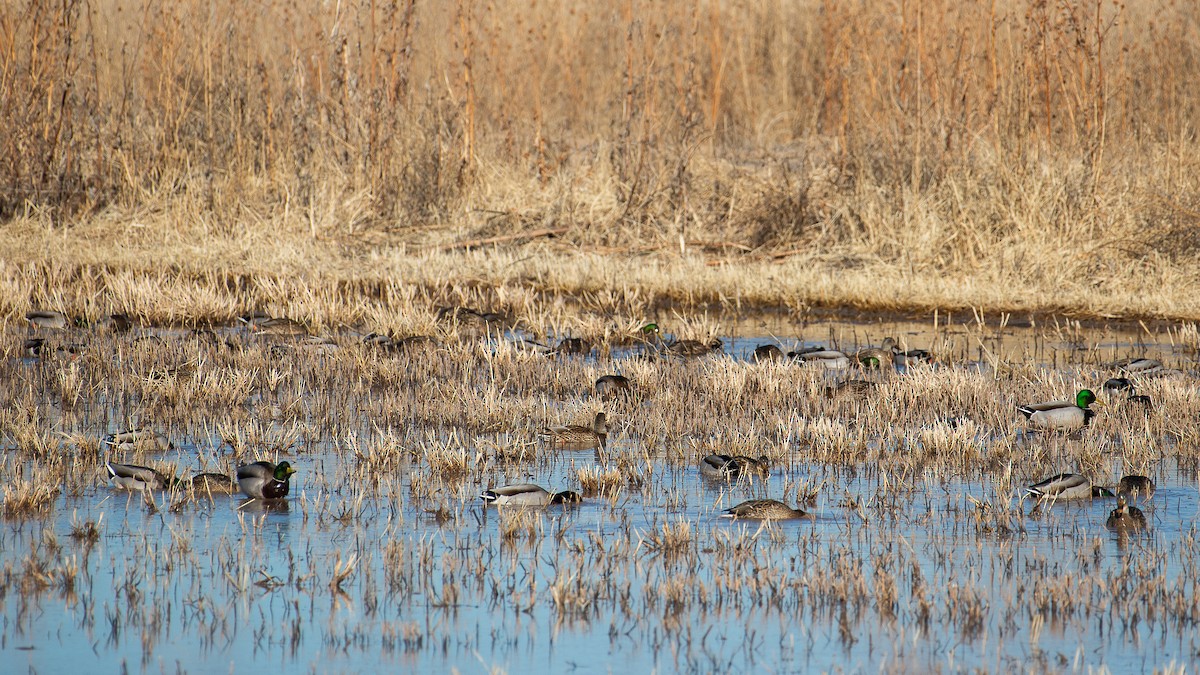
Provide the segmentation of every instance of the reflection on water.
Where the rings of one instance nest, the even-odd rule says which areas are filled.
[[[1072,328],[963,325],[822,323],[816,328],[757,318],[722,322],[725,359],[646,366],[629,353],[552,362],[561,375],[507,423],[485,413],[487,396],[522,397],[530,387],[521,368],[497,375],[493,354],[462,367],[484,393],[453,412],[462,426],[417,423],[434,416],[416,399],[391,414],[378,401],[403,386],[436,398],[445,382],[419,376],[403,361],[366,377],[356,373],[369,351],[337,362],[324,355],[258,366],[243,383],[234,357],[206,350],[184,391],[147,379],[135,385],[106,385],[85,359],[78,372],[38,358],[11,359],[12,410],[42,416],[48,435],[19,438],[13,411],[4,424],[17,480],[30,481],[56,460],[28,449],[65,433],[69,474],[47,510],[6,518],[1,540],[0,650],[11,670],[242,672],[255,669],[335,671],[552,671],[1083,670],[1103,665],[1118,673],[1194,663],[1198,652],[1196,457],[1195,380],[1188,374],[1141,383],[1160,403],[1149,415],[1111,406],[1094,426],[1077,435],[1025,431],[1009,400],[1093,381],[1100,364],[1137,350],[1189,371],[1190,352],[1172,334]],[[157,411],[176,449],[130,458],[199,472],[279,453],[301,468],[285,501],[158,493],[149,498],[112,490],[94,470],[105,451],[97,441],[140,412]],[[885,401],[823,400],[824,387],[849,375],[780,364],[744,366],[756,346],[774,341],[786,352],[817,345],[848,350],[879,343],[887,335],[955,362],[892,376],[856,372],[882,387],[866,395]],[[1026,481],[1061,470],[1085,470],[1106,485],[1134,469],[1152,474],[1159,486],[1152,500],[1138,502],[1150,521],[1147,532],[1118,536],[1102,526],[1116,501],[1099,499],[1034,507],[1018,497]],[[651,392],[640,400],[616,404],[607,449],[531,451],[527,444],[546,423],[588,423],[591,408],[573,407],[600,371],[626,371]],[[602,467],[584,505],[531,510],[484,508],[477,495],[488,484],[535,482],[551,490],[577,489],[586,467]],[[718,518],[721,510],[747,498],[809,496],[813,519],[768,525]],[[773,457],[770,477],[730,483],[701,476],[697,459],[712,449]],[[121,345],[104,367],[155,372],[131,346]],[[690,382],[676,392],[669,378]]]

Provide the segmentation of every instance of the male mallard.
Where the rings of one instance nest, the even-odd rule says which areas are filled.
[[[1150,477],[1139,475],[1130,475],[1122,477],[1119,482],[1116,490],[1118,495],[1131,498],[1140,496],[1147,499],[1153,497],[1156,487],[1154,482]]]
[[[896,365],[907,367],[915,365],[932,363],[933,359],[933,354],[927,350],[919,349],[914,349],[904,352],[896,351],[895,358]]]
[[[789,355],[806,365],[814,365],[829,369],[844,369],[850,366],[851,361],[848,355],[840,351],[834,350],[808,348],[797,352],[793,352]]]
[[[1089,499],[1093,497],[1112,497],[1116,495],[1110,490],[1100,486],[1093,486],[1089,479],[1079,474],[1066,473],[1056,475],[1029,486],[1026,491],[1027,496],[1056,500]]]
[[[1165,370],[1161,361],[1154,359],[1142,357],[1130,357],[1107,364],[1110,367],[1129,374],[1136,375],[1152,375],[1157,374]]]
[[[611,374],[602,376],[596,380],[595,385],[596,392],[603,400],[610,400],[614,399],[620,395],[630,393],[631,389],[631,381],[626,377],[621,375]]]
[[[238,483],[231,479],[228,475],[216,473],[205,472],[195,475],[190,482],[190,486],[195,492],[214,494],[233,494],[239,491]]]
[[[1124,496],[1119,496],[1117,507],[1111,512],[1106,522],[1106,527],[1113,530],[1124,531],[1140,530],[1146,528],[1147,520],[1143,512],[1136,507],[1129,506]]]
[[[260,461],[245,465],[237,468],[237,480],[240,490],[250,497],[258,499],[276,499],[284,497],[288,494],[290,487],[289,478],[296,472],[287,461],[281,462],[277,465],[268,461]]]
[[[109,461],[104,465],[109,476],[110,483],[115,487],[121,489],[142,491],[163,489],[174,483],[174,479],[169,480],[156,470],[145,466],[122,464]]]
[[[487,490],[480,495],[487,505],[503,506],[507,505],[530,506],[545,506],[555,504],[576,504],[582,502],[582,498],[578,493],[571,491],[552,493],[535,484],[515,484]]]
[[[780,347],[774,344],[764,344],[756,347],[752,354],[752,360],[756,363],[761,363],[769,361],[779,361],[783,359],[784,355]]]
[[[69,322],[64,314],[60,312],[51,310],[32,310],[26,313],[26,318],[34,329],[62,329],[68,326]]]
[[[864,368],[893,368],[897,349],[895,338],[885,338],[882,346],[877,348],[868,348],[860,350],[855,354],[855,363]]]
[[[549,442],[552,447],[577,450],[599,447],[605,448],[608,430],[605,413],[598,412],[591,427],[579,425],[544,427],[538,436]]]
[[[1079,391],[1075,401],[1058,401],[1018,406],[1017,410],[1027,417],[1032,427],[1043,429],[1072,430],[1081,428],[1089,423],[1095,412],[1087,407],[1096,401],[1095,394],[1090,390],[1084,389]]]
[[[740,503],[724,511],[722,517],[741,519],[772,520],[806,518],[809,514],[798,508],[792,508],[782,502],[771,499],[756,499]]]
[[[770,461],[768,457],[762,456],[756,458],[740,455],[709,454],[702,459],[700,468],[702,474],[711,477],[729,480],[735,480],[745,475],[751,475],[768,476],[770,469]]]
[[[173,444],[163,435],[148,429],[132,429],[107,435],[103,440],[103,444],[121,451],[146,452],[158,452],[173,449]]]

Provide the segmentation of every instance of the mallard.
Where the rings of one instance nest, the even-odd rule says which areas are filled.
[[[302,323],[286,317],[270,317],[262,318],[256,317],[247,322],[256,334],[291,335],[295,336],[308,334],[307,328]]]
[[[42,355],[45,348],[45,338],[29,338],[24,340],[22,348],[27,355],[35,357]]]
[[[205,472],[195,475],[189,483],[191,488],[197,492],[215,494],[233,494],[239,491],[238,483],[231,479],[228,475],[216,473]]]
[[[873,394],[877,388],[879,384],[870,381],[854,379],[839,382],[832,386],[826,387],[825,392],[826,397],[831,399],[846,397],[861,398]]]
[[[545,506],[555,504],[577,504],[583,501],[581,495],[572,491],[567,491],[552,493],[535,484],[515,484],[487,490],[480,495],[486,505],[503,506],[507,505],[530,506]]]
[[[63,313],[51,310],[32,310],[26,313],[26,318],[34,329],[64,329],[69,325],[69,321]]]
[[[173,445],[164,435],[148,429],[131,429],[129,430],[110,434],[104,437],[103,442],[106,446],[125,452],[159,452],[174,449]]]
[[[1119,496],[1117,507],[1111,512],[1106,522],[1106,527],[1113,530],[1124,531],[1140,530],[1145,528],[1147,524],[1147,518],[1141,510],[1128,504],[1124,496]]]
[[[587,355],[591,353],[592,349],[592,345],[588,340],[581,338],[564,338],[559,341],[557,346],[545,352],[549,355]]]
[[[296,471],[287,461],[281,462],[277,465],[268,461],[260,461],[238,467],[237,472],[237,480],[240,490],[250,497],[258,499],[276,499],[284,497],[288,494],[290,487],[289,479]]]
[[[124,464],[108,461],[104,465],[109,476],[110,483],[115,487],[120,489],[142,491],[163,489],[175,483],[174,479],[169,480],[156,470],[152,468],[143,466]]]
[[[631,382],[627,377],[620,375],[611,374],[602,376],[596,380],[595,385],[596,392],[603,400],[611,400],[621,395],[630,393],[631,389]]]
[[[1111,378],[1105,381],[1102,387],[1102,393],[1107,397],[1127,396],[1134,393],[1134,384],[1127,378],[1122,377],[1118,378]]]
[[[666,353],[682,357],[694,357],[703,356],[710,353],[723,351],[723,342],[719,339],[713,338],[706,341],[687,339],[673,341],[665,346]]]
[[[792,508],[782,502],[772,499],[756,499],[740,503],[724,511],[721,517],[739,519],[774,520],[803,518],[810,517],[808,513],[798,508]]]
[[[756,363],[761,363],[769,361],[778,361],[784,359],[784,354],[780,347],[774,344],[764,344],[756,347],[752,354],[752,360]]]
[[[920,349],[913,349],[903,352],[898,351],[895,355],[895,361],[897,365],[905,367],[922,364],[932,363],[934,358],[932,353],[926,350]]]
[[[1017,410],[1023,414],[1029,421],[1032,427],[1043,429],[1072,430],[1081,428],[1090,422],[1095,412],[1087,407],[1096,401],[1095,395],[1091,390],[1083,389],[1077,393],[1075,401],[1058,401],[1018,406]]]
[[[711,454],[702,458],[700,467],[702,475],[729,480],[735,480],[745,475],[754,475],[765,476],[769,474],[770,468],[770,461],[768,457],[762,456],[756,458],[740,455]]]
[[[597,447],[605,448],[608,430],[605,412],[598,412],[591,427],[579,425],[544,427],[538,436],[549,442],[551,446],[566,449],[585,449]]]
[[[128,315],[121,313],[114,313],[102,317],[96,324],[98,329],[114,332],[127,332],[133,327],[134,323],[132,319]]]
[[[808,348],[797,352],[793,352],[789,355],[806,365],[813,365],[831,369],[844,369],[849,367],[851,360],[847,354],[836,350]]]
[[[1107,364],[1108,367],[1133,375],[1152,375],[1160,373],[1165,370],[1164,366],[1160,360],[1142,357],[1130,357]]]
[[[855,363],[864,368],[893,368],[897,349],[895,338],[885,338],[882,347],[862,349],[855,353]]]
[[[1089,499],[1095,497],[1111,497],[1115,496],[1112,491],[1104,487],[1092,485],[1091,481],[1081,474],[1062,473],[1043,480],[1028,487],[1026,491],[1027,496],[1056,500]]]
[[[1147,499],[1152,498],[1156,490],[1155,482],[1150,477],[1139,475],[1129,475],[1121,478],[1117,486],[1117,494],[1128,498],[1132,498],[1140,496]]]

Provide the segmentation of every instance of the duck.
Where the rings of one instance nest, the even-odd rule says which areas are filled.
[[[190,480],[189,484],[192,489],[197,492],[215,494],[236,494],[240,489],[237,482],[232,479],[227,475],[218,473],[205,472],[197,474]]]
[[[299,336],[308,334],[308,330],[301,322],[285,317],[254,317],[247,322],[257,336],[266,334]]]
[[[240,490],[251,498],[260,499],[277,499],[285,497],[288,493],[290,488],[290,476],[297,472],[286,460],[277,464],[267,461],[259,461],[247,465],[239,466],[237,470],[237,482]]]
[[[1147,519],[1143,512],[1136,507],[1128,505],[1125,496],[1119,496],[1117,506],[1110,514],[1106,522],[1106,528],[1122,532],[1144,529],[1147,525]]]
[[[903,352],[897,351],[894,356],[896,365],[906,367],[923,364],[933,363],[934,357],[932,353],[923,349],[913,349]]]
[[[1143,357],[1130,357],[1107,364],[1107,366],[1122,372],[1134,375],[1153,375],[1163,372],[1165,369],[1161,361],[1155,359]]]
[[[1077,394],[1075,401],[1058,401],[1017,406],[1017,410],[1026,417],[1033,428],[1060,430],[1077,430],[1087,425],[1096,413],[1088,407],[1097,400],[1095,395],[1090,389],[1082,389]]]
[[[627,377],[615,374],[608,374],[597,379],[595,383],[595,389],[597,394],[604,400],[612,400],[623,394],[627,394],[631,392],[631,382]]]
[[[691,339],[677,340],[670,343],[665,346],[666,353],[685,358],[703,356],[711,353],[723,351],[723,342],[719,339],[713,338],[706,341],[695,340]]]
[[[1088,478],[1080,474],[1062,473],[1045,479],[1028,487],[1026,491],[1026,496],[1056,500],[1065,500],[1088,499],[1095,497],[1111,497],[1115,496],[1113,492],[1107,488],[1100,486],[1094,486]]]
[[[702,458],[700,467],[702,475],[728,480],[736,480],[742,476],[749,475],[768,476],[770,469],[770,461],[768,457],[762,456],[756,458],[740,455],[711,454]]]
[[[121,451],[132,452],[158,452],[173,449],[173,445],[164,435],[148,429],[135,428],[106,435],[103,440],[104,445]]]
[[[798,508],[793,508],[780,501],[772,499],[756,499],[743,502],[723,511],[722,517],[737,519],[772,520],[795,519],[811,517],[808,513]]]
[[[1126,377],[1109,378],[1102,386],[1102,390],[1107,400],[1114,401],[1123,400],[1128,403],[1143,407],[1148,410],[1153,408],[1151,397],[1144,394],[1137,394],[1133,382]]]
[[[50,310],[32,310],[26,313],[26,318],[34,329],[51,329],[58,330],[68,327],[69,322],[65,315],[61,312]]]
[[[1131,498],[1140,496],[1146,499],[1152,498],[1156,490],[1155,482],[1150,477],[1139,475],[1129,475],[1121,478],[1117,486],[1116,491],[1119,496]]]
[[[851,360],[849,356],[843,352],[836,350],[816,348],[807,348],[797,352],[792,352],[790,356],[805,365],[812,365],[830,369],[844,369],[849,367]]]
[[[173,478],[169,480],[156,470],[149,467],[107,461],[104,466],[109,476],[109,482],[118,489],[141,491],[165,489],[176,482]]]
[[[764,344],[756,347],[752,353],[752,360],[756,363],[762,363],[770,361],[779,361],[784,358],[784,354],[780,347],[774,344]]]
[[[487,490],[480,494],[486,505],[504,506],[508,505],[525,506],[543,506],[561,504],[577,504],[583,501],[582,496],[572,491],[565,491],[552,493],[535,484],[515,484]]]
[[[865,380],[855,379],[839,381],[834,385],[825,388],[825,396],[831,399],[847,397],[848,398],[860,399],[870,396],[878,387],[877,383]]]
[[[608,428],[605,413],[601,411],[596,414],[592,426],[575,425],[546,427],[541,430],[539,437],[549,442],[552,447],[558,447],[564,449],[585,449],[597,447],[602,448],[606,447]]]
[[[855,353],[855,361],[860,367],[877,369],[894,367],[896,353],[898,350],[896,340],[890,337],[885,339],[882,346],[863,349]]]
[[[545,352],[548,355],[574,355],[585,356],[591,353],[593,348],[592,343],[586,339],[570,337],[561,339],[556,347],[549,349]]]

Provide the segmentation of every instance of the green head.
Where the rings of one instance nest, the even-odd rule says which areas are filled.
[[[287,481],[292,474],[296,473],[296,469],[292,468],[289,462],[285,461],[278,464],[276,467],[273,475],[275,480],[282,481]]]
[[[1078,392],[1076,400],[1076,405],[1080,408],[1086,408],[1097,400],[1095,395],[1090,389],[1083,389]]]
[[[643,334],[647,336],[656,335],[660,334],[660,330],[659,326],[655,323],[650,323],[643,326],[641,330]]]
[[[880,368],[880,361],[878,357],[874,356],[866,356],[859,360],[863,366],[869,368]]]

